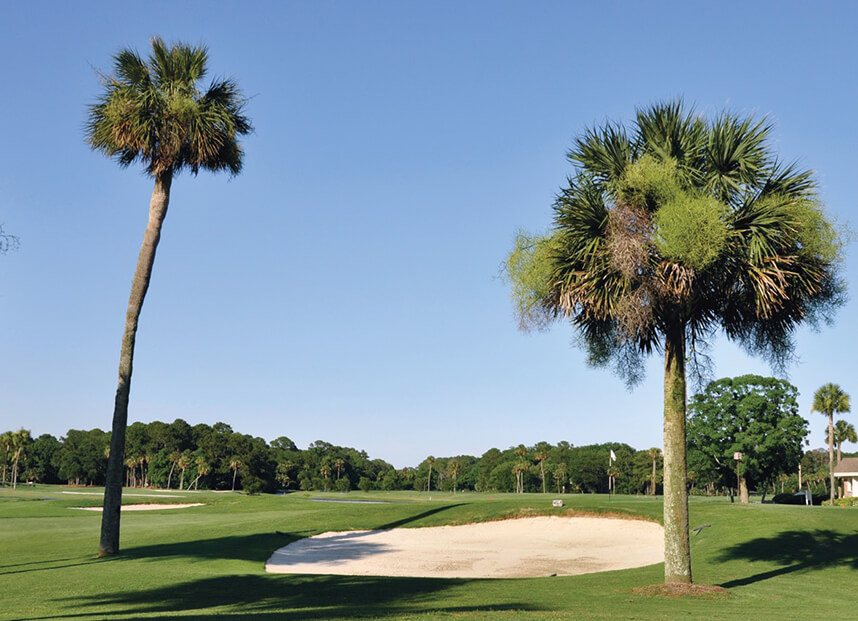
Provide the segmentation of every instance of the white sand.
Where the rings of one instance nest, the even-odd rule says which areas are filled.
[[[180,509],[204,505],[204,503],[188,503],[184,504],[178,503],[173,504],[159,503],[157,504],[136,504],[122,505],[121,511],[145,511],[171,509]],[[103,507],[98,506],[94,507],[69,507],[74,509],[103,512]]]
[[[648,521],[586,517],[555,517],[543,516],[455,526],[365,531],[329,532],[294,542],[274,552],[266,564],[266,572],[277,573],[466,578],[530,577],[579,574],[637,567],[663,562],[663,527]]]

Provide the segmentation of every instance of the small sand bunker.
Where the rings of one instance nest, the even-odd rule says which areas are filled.
[[[513,578],[579,574],[637,567],[663,562],[663,527],[648,521],[604,518],[544,516],[453,526],[366,531],[329,532],[294,542],[274,552],[267,562],[266,572],[277,573],[462,578]]]
[[[155,510],[180,509],[204,505],[204,503],[188,503],[184,504],[178,503],[154,503],[150,504],[136,504],[122,505],[121,512],[130,511],[148,511]],[[93,507],[69,507],[73,509],[102,512],[103,507],[99,506]]]

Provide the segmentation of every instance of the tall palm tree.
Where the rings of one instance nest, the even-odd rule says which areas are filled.
[[[125,49],[114,56],[114,73],[103,78],[104,91],[96,103],[90,106],[86,134],[90,147],[116,160],[123,168],[140,161],[154,181],[147,224],[132,283],[122,341],[112,427],[111,452],[107,469],[99,555],[110,555],[119,552],[120,513],[125,435],[135,342],[139,317],[148,287],[162,225],[166,216],[173,177],[184,169],[195,175],[202,169],[238,174],[242,166],[242,150],[237,139],[253,129],[243,110],[245,100],[232,80],[214,80],[205,90],[199,86],[207,71],[207,50],[203,47],[192,47],[179,43],[168,46],[157,36],[151,42],[152,52],[145,61],[133,50]]]
[[[844,413],[850,411],[850,405],[849,396],[837,384],[829,383],[819,388],[814,395],[811,411],[820,413],[828,417],[829,476],[829,486],[830,500],[833,504],[835,497],[834,474],[834,423],[833,419],[835,413]]]
[[[644,358],[656,351],[664,356],[664,482],[665,582],[691,583],[685,448],[686,360],[697,370],[702,346],[719,329],[754,353],[768,356],[775,364],[786,364],[792,351],[791,336],[798,324],[826,319],[842,301],[839,235],[823,214],[811,172],[780,163],[768,145],[769,123],[726,113],[708,120],[687,109],[681,100],[638,109],[633,127],[610,123],[585,131],[567,155],[577,169],[554,203],[554,226],[546,236],[519,235],[506,265],[521,326],[542,328],[555,319],[567,319],[580,334],[592,365],[612,364],[631,384],[640,379]]]
[[[858,442],[858,435],[854,426],[844,420],[838,420],[834,425],[834,440],[836,444],[837,458],[837,463],[841,462],[842,444],[844,442],[849,442],[853,443]]]

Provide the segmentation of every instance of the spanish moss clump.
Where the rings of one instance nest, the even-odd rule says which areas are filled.
[[[554,265],[555,244],[551,237],[529,234],[520,230],[515,237],[514,248],[502,268],[502,274],[512,287],[512,294],[520,329],[527,331],[534,329],[539,330],[545,329],[555,315],[546,309],[542,302],[549,293],[551,286],[551,275]]]
[[[673,160],[658,160],[650,155],[644,155],[638,160],[627,165],[623,174],[616,186],[616,204],[621,205],[626,205],[652,212],[667,202],[675,198],[681,191],[676,164]]]
[[[653,237],[655,245],[662,256],[697,271],[702,271],[715,261],[724,250],[726,246],[728,231],[727,221],[729,208],[712,196],[691,196],[684,193],[670,199],[658,208],[653,219]]]

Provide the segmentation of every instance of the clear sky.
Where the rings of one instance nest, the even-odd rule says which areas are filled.
[[[177,178],[138,334],[129,421],[221,422],[269,441],[285,434],[303,448],[316,439],[356,447],[402,468],[430,455],[482,454],[487,448],[566,440],[576,445],[619,440],[640,449],[662,445],[662,361],[652,359],[646,381],[631,392],[608,370],[588,368],[568,325],[530,336],[517,331],[507,288],[496,276],[518,227],[540,232],[550,225],[552,199],[571,171],[564,154],[584,127],[607,120],[630,121],[637,106],[680,96],[706,115],[725,109],[767,117],[777,124],[772,143],[782,157],[816,170],[830,215],[855,228],[858,160],[858,2],[682,2],[280,2],[7,2],[0,21],[3,139],[0,155],[0,225],[20,238],[20,248],[0,258],[0,428],[62,435],[68,428],[110,428],[120,341],[130,282],[145,224],[152,184],[139,168],[124,169],[87,148],[82,134],[87,109],[99,92],[98,70],[111,71],[113,53],[126,46],[146,53],[150,36],[208,45],[212,75],[232,76],[251,99],[246,109],[257,130],[245,140],[245,171],[235,178],[205,174]],[[797,333],[799,361],[788,378],[799,388],[801,413],[811,421],[811,447],[824,446],[824,418],[809,411],[814,390],[833,381],[858,400],[857,274],[855,245],[848,246],[845,270],[852,298],[831,328]],[[715,377],[771,372],[767,366],[720,339],[714,346]]]

